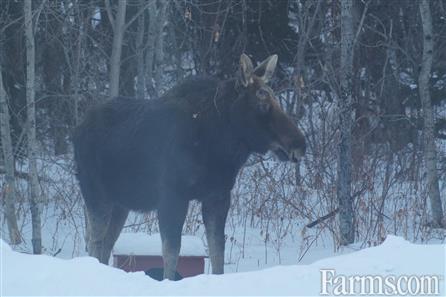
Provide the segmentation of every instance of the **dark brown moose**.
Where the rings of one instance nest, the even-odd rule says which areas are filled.
[[[74,136],[75,158],[78,178],[87,211],[87,252],[107,264],[113,246],[121,231],[130,210],[145,211],[157,210],[161,236],[165,278],[174,279],[181,242],[181,233],[190,200],[196,199],[202,203],[202,211],[213,274],[221,274],[224,270],[225,223],[230,203],[230,193],[240,168],[252,153],[264,154],[271,149],[282,161],[297,161],[305,152],[305,139],[294,123],[281,109],[274,96],[274,92],[267,84],[273,74],[277,61],[277,55],[272,55],[255,68],[247,55],[242,54],[240,60],[240,76],[236,79],[223,80],[194,77],[186,80],[169,91],[159,99],[149,100],[122,98],[116,98],[90,111],[83,122],[77,129]]]

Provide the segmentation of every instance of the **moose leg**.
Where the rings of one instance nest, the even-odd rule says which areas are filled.
[[[164,279],[175,280],[176,268],[181,245],[181,234],[187,212],[188,206],[188,201],[175,201],[167,205],[167,203],[161,203],[158,209],[158,215],[159,225],[162,243],[162,250],[164,265]]]
[[[87,213],[87,250],[89,255],[98,259],[101,263],[108,264],[109,256],[106,251],[105,244],[105,239],[111,217],[113,205],[105,203],[98,204],[86,203]]]
[[[126,209],[118,205],[114,205],[112,210],[111,217],[106,234],[104,240],[104,250],[103,252],[105,257],[109,258],[114,245],[120,234],[127,218],[129,211]]]
[[[203,201],[202,204],[202,213],[206,234],[209,250],[209,254],[212,266],[212,274],[224,274],[224,259],[225,239],[224,228],[230,204],[230,195],[228,192],[226,195],[222,195],[216,199],[211,198]]]

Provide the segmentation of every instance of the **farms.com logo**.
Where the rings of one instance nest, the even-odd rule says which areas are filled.
[[[350,275],[336,274],[335,269],[321,269],[321,286],[320,295],[345,296],[357,295],[376,296],[438,296],[440,293],[440,285],[443,281],[442,277],[438,275]]]

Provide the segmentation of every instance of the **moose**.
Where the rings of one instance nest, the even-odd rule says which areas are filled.
[[[174,280],[181,243],[181,234],[190,200],[198,200],[202,206],[202,214],[213,274],[224,273],[225,224],[230,204],[230,193],[240,169],[252,153],[264,154],[270,150],[282,161],[296,162],[304,155],[306,147],[304,135],[281,108],[272,89],[266,84],[271,80],[279,56],[273,54],[255,68],[251,60],[245,53],[240,56],[240,73],[235,78],[224,80],[208,77],[194,77],[186,79],[159,98],[150,100],[118,97],[90,110],[76,130],[73,137],[77,177],[85,203],[87,228],[86,239],[88,254],[107,264],[114,244],[122,229],[130,210],[142,212],[157,211],[161,239],[164,268],[164,278]]]

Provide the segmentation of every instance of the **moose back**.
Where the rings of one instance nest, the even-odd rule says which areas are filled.
[[[113,246],[121,231],[130,210],[141,211],[157,210],[161,236],[165,278],[174,279],[181,242],[181,233],[190,200],[197,199],[202,203],[202,212],[213,273],[223,273],[224,259],[224,227],[230,203],[230,193],[240,168],[252,153],[264,154],[271,149],[282,161],[296,161],[305,153],[305,138],[292,121],[280,108],[272,90],[266,84],[271,78],[277,63],[277,55],[271,56],[255,68],[249,57],[243,54],[240,59],[240,73],[237,78],[223,81],[213,78],[190,78],[172,89],[159,99],[152,100],[116,98],[90,111],[83,122],[77,129],[74,136],[74,147],[78,178],[87,211],[87,252],[107,264]]]

